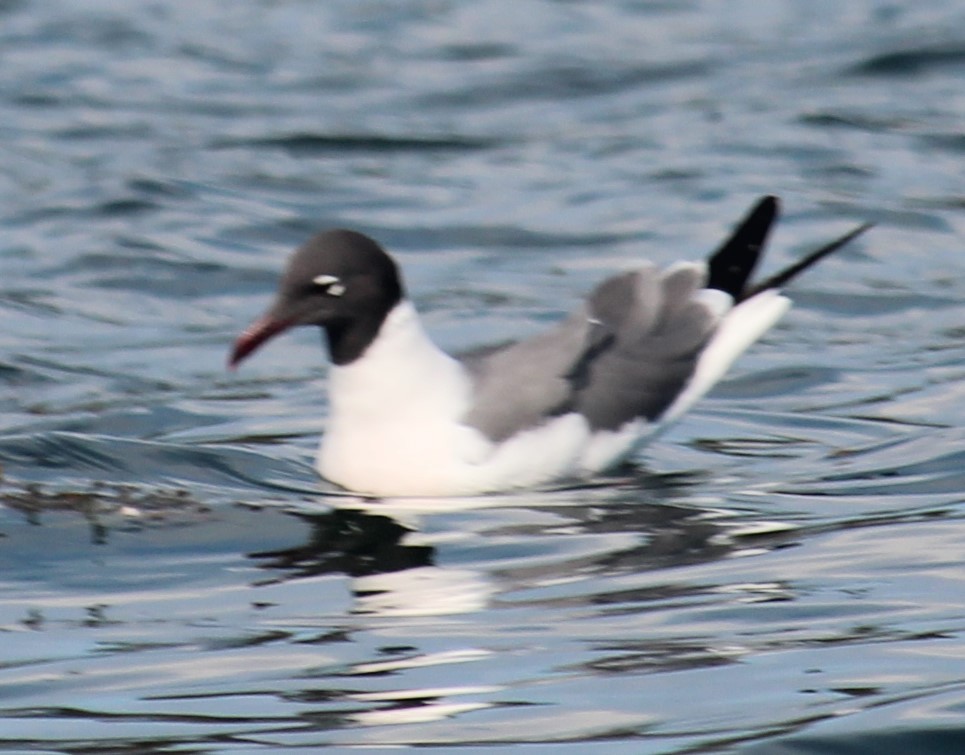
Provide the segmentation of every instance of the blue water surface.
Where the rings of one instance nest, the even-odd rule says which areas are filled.
[[[14,0],[0,4],[0,750],[13,753],[266,753],[416,751],[574,755],[581,753],[951,753],[965,750],[965,532],[965,6],[952,0],[589,2],[539,0],[267,1]],[[374,235],[403,262],[410,293],[439,343],[455,350],[531,333],[566,313],[598,279],[639,262],[702,258],[760,194],[780,194],[785,207],[764,274],[861,221],[877,227],[792,285],[795,308],[697,409],[626,469],[593,485],[467,500],[362,502],[315,478],[311,460],[326,418],[324,356],[316,332],[297,332],[271,343],[235,375],[224,368],[232,338],[266,306],[288,251],[318,229],[346,225]]]

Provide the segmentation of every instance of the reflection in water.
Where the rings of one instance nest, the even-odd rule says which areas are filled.
[[[812,699],[816,718],[854,710],[858,694],[872,704],[906,698],[901,683],[851,673],[850,659],[888,651],[889,643],[949,643],[951,632],[902,633],[903,597],[885,594],[869,580],[868,595],[852,596],[853,578],[834,574],[860,553],[870,574],[894,562],[895,549],[883,532],[835,544],[827,519],[797,527],[789,513],[770,524],[771,508],[723,506],[699,475],[656,475],[628,469],[612,484],[462,501],[454,511],[425,514],[426,501],[367,502],[368,508],[313,511],[241,506],[206,509],[188,496],[128,493],[120,507],[109,497],[21,497],[20,510],[37,518],[13,517],[5,529],[4,553],[23,573],[3,575],[31,585],[47,551],[68,568],[44,576],[47,585],[63,580],[63,595],[31,597],[38,607],[23,620],[22,607],[5,623],[20,655],[38,654],[30,666],[5,670],[4,681],[16,685],[43,673],[64,678],[59,696],[33,716],[61,717],[82,685],[87,709],[70,715],[85,729],[134,718],[162,730],[176,714],[196,733],[218,725],[252,738],[251,727],[271,727],[256,734],[280,752],[289,736],[320,746],[333,740],[397,745],[477,741],[481,714],[501,723],[485,735],[502,744],[517,742],[521,730],[534,739],[614,737],[684,715],[695,729],[754,709],[761,729],[794,733],[795,721],[777,729],[772,711]],[[743,692],[703,699],[699,710],[681,712],[667,686],[686,688],[690,683]],[[66,629],[89,633],[94,651],[60,658],[49,639]],[[145,693],[132,712],[117,703],[116,690],[125,686]],[[87,536],[89,510],[107,536],[94,545]],[[256,713],[241,721],[238,703],[264,687],[251,701]],[[43,502],[71,510],[67,518],[37,508]],[[352,591],[348,617],[341,602],[345,581]],[[841,520],[838,535],[853,536],[855,522]],[[580,710],[584,700],[607,700],[588,714]],[[140,516],[120,516],[136,500],[141,503]],[[919,673],[915,652],[902,674]],[[936,686],[922,683],[919,694],[932,696]],[[812,588],[827,581],[836,594]],[[611,696],[616,686],[635,695]],[[933,545],[926,552],[953,551]]]
[[[358,511],[337,509],[333,511],[319,514],[298,513],[294,515],[309,525],[310,537],[304,545],[279,550],[249,553],[250,557],[260,561],[261,568],[283,570],[293,578],[309,577],[333,573],[341,573],[354,577],[388,573],[432,564],[432,547],[404,544],[403,539],[411,531],[388,516],[370,514]]]
[[[505,593],[525,584],[528,590],[568,580],[575,570],[587,575],[638,574],[660,569],[717,561],[729,556],[784,547],[797,532],[794,527],[773,525],[755,516],[751,521],[733,511],[674,502],[697,481],[686,475],[652,475],[636,469],[618,485],[576,487],[550,492],[458,499],[374,501],[368,507],[288,514],[308,526],[308,540],[297,546],[248,553],[248,557],[273,575],[256,584],[265,585],[330,574],[350,576],[354,613],[384,616],[438,615],[468,613],[489,607],[492,596],[501,591],[505,606],[516,602]],[[420,530],[419,519],[442,500],[472,522],[456,539],[473,552],[482,546],[489,554],[486,568],[470,568],[437,562],[436,548]],[[590,605],[627,602],[625,590],[584,596]],[[452,532],[440,535],[454,554],[460,552]],[[641,589],[652,599],[667,586]],[[689,585],[685,592],[704,592],[704,587]],[[572,605],[585,599],[571,595],[565,600]],[[649,500],[645,504],[637,497],[645,489]],[[541,538],[542,547],[533,548],[533,537]],[[515,524],[508,524],[504,516],[511,512]],[[528,594],[527,603],[544,601]],[[635,490],[636,497],[627,498],[627,490]]]
[[[250,553],[249,557],[260,562],[261,568],[284,571],[288,577],[276,577],[261,583],[336,573],[352,577],[352,592],[355,602],[353,613],[381,615],[423,615],[464,613],[485,607],[491,589],[486,578],[477,571],[439,567],[433,564],[433,546],[404,542],[413,530],[386,515],[356,510],[337,509],[323,514],[294,514],[309,526],[310,538],[303,545],[279,550]]]
[[[358,602],[354,612],[386,616],[436,615],[474,612],[485,608],[495,589],[492,582],[482,571],[430,566],[407,571],[367,576],[354,581],[353,590]]]

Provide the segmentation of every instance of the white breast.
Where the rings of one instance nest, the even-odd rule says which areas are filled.
[[[332,366],[329,375],[330,416],[316,463],[322,476],[351,490],[374,495],[397,496],[461,495],[538,484],[564,474],[573,464],[589,433],[585,420],[575,415],[563,416],[497,446],[479,432],[461,421],[471,403],[472,382],[460,363],[436,347],[426,335],[411,304],[403,301],[388,315],[378,335],[362,357],[347,366]]]

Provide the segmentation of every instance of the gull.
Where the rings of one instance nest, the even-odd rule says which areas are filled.
[[[603,280],[566,317],[544,331],[518,341],[452,355],[433,344],[406,292],[398,265],[374,239],[353,230],[337,229],[316,234],[291,255],[270,308],[238,337],[228,363],[233,368],[269,339],[297,325],[321,328],[331,362],[328,377],[329,415],[315,465],[323,477],[350,491],[376,497],[462,496],[537,487],[591,477],[620,465],[687,411],[720,380],[735,360],[782,317],[792,302],[780,291],[789,281],[869,228],[868,223],[819,248],[770,278],[752,284],[751,278],[779,209],[777,197],[762,197],[719,248],[703,263],[682,262],[662,269],[650,263]]]

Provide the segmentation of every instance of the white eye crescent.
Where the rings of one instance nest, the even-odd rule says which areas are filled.
[[[344,294],[346,290],[345,285],[341,283],[337,276],[326,274],[316,276],[312,280],[313,284],[322,288],[330,295],[338,297]]]

